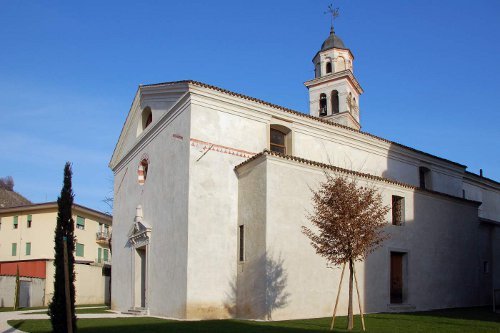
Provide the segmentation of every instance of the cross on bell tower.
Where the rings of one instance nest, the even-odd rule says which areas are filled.
[[[364,92],[353,74],[353,65],[354,57],[350,49],[346,47],[341,39],[335,34],[334,27],[334,22],[339,15],[339,9],[329,4],[327,13],[331,14],[331,23],[330,34],[312,60],[315,67],[315,78],[304,83],[309,90],[310,108],[310,115],[331,121],[360,130],[359,96]]]

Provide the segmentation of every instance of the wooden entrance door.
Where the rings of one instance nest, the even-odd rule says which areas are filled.
[[[404,254],[396,252],[391,252],[391,263],[390,286],[390,302],[393,304],[401,304],[403,301],[403,258]]]

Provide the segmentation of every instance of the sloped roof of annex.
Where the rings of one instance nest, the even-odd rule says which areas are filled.
[[[392,185],[398,187],[438,196],[449,199],[461,202],[472,204],[477,206],[481,205],[481,202],[460,197],[441,192],[423,188],[406,183],[383,177],[339,167],[302,158],[290,155],[286,155],[266,149],[265,150],[244,161],[236,166],[234,168],[236,172],[245,172],[246,168],[251,168],[261,161],[269,157],[276,158],[289,161],[293,163],[314,168],[318,168],[322,170],[328,170],[332,172],[370,181],[376,181]]]

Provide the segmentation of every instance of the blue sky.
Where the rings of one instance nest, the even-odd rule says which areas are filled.
[[[107,166],[136,89],[141,84],[187,79],[193,79],[259,98],[303,112],[308,112],[308,95],[303,83],[313,77],[312,59],[329,33],[329,17],[323,14],[330,1],[319,0],[287,1],[231,1],[0,1],[0,176],[14,176],[16,190],[34,202],[55,201],[62,185],[62,174],[65,161],[73,162],[76,202],[100,210],[109,210],[101,200],[112,191],[112,173]],[[500,181],[500,1],[423,0],[357,1],[338,0],[334,5],[340,7],[341,15],[336,24],[336,31],[355,56],[355,74],[365,91],[360,103],[363,130],[466,165],[475,173],[482,167],[486,176]]]

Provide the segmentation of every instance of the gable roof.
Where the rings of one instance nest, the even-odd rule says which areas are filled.
[[[426,152],[374,135],[370,133],[359,130],[343,125],[339,124],[320,118],[313,116],[291,109],[275,104],[256,98],[238,93],[201,82],[192,80],[182,80],[176,81],[142,85],[139,87],[145,87],[168,86],[180,84],[186,84],[209,89],[233,96],[258,103],[264,105],[289,113],[309,119],[332,126],[345,129],[387,143],[400,147],[404,149],[449,163],[459,167],[466,168],[467,166]]]

